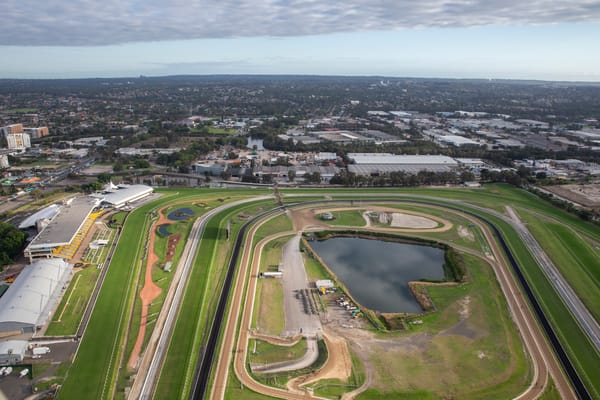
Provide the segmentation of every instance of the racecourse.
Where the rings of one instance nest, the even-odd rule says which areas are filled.
[[[527,192],[500,185],[491,185],[482,189],[437,188],[348,190],[342,189],[284,190],[284,202],[289,204],[328,199],[350,201],[360,208],[361,196],[383,200],[404,197],[408,200],[427,196],[432,203],[462,207],[491,220],[504,235],[540,305],[593,398],[600,398],[599,354],[543,272],[529,250],[508,222],[495,215],[505,213],[509,204],[530,227],[531,232],[563,275],[565,280],[594,316],[599,315],[594,293],[600,290],[597,255],[600,242],[600,232],[598,228],[548,204]],[[162,198],[142,206],[129,215],[108,271],[86,331],[59,395],[59,399],[104,398],[124,398],[124,393],[117,391],[117,382],[129,354],[125,345],[137,289],[138,278],[145,257],[144,246],[151,211],[182,201],[201,201],[222,196],[225,204],[241,198],[254,199],[267,191],[233,190],[167,190]],[[232,244],[241,226],[252,216],[274,206],[274,202],[258,200],[252,203],[232,206],[209,218],[185,286],[183,297],[164,358],[160,366],[160,376],[154,384],[154,398],[188,398],[193,386],[192,380],[200,352],[213,317],[225,274],[225,267],[232,251]],[[343,219],[358,224],[360,213],[343,215]],[[575,262],[569,265],[574,253],[564,256],[569,248],[576,249]],[[229,225],[232,237],[227,241],[225,231]],[[548,231],[555,228],[557,233],[549,236]],[[476,237],[477,244],[485,239]],[[445,213],[437,211],[440,217]]]

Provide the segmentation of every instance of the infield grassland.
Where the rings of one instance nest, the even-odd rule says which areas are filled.
[[[261,364],[266,364],[297,359],[301,357],[306,353],[307,347],[306,339],[303,338],[295,344],[291,346],[280,346],[271,344],[262,340],[250,339],[248,346],[248,358],[250,363]]]
[[[511,398],[527,388],[531,374],[530,366],[525,356],[519,335],[510,317],[505,299],[489,264],[478,257],[464,254],[470,278],[469,283],[450,286],[428,286],[428,291],[438,311],[417,317],[423,324],[409,324],[409,331],[387,334],[377,334],[379,338],[396,338],[398,345],[393,347],[391,339],[388,345],[375,345],[370,354],[370,359],[375,371],[373,389],[386,398],[471,398],[502,399]],[[371,394],[367,393],[357,398],[370,398]]]
[[[253,314],[252,327],[256,329],[261,333],[272,335],[279,335],[283,332],[285,325],[284,306],[283,308],[284,297],[283,288],[280,279],[266,278],[258,280],[257,287],[255,309]],[[261,256],[260,272],[272,271],[276,271],[282,257],[282,249],[286,242],[290,240],[290,237],[283,237],[269,242],[263,249]]]
[[[335,226],[351,226],[362,227],[366,225],[365,219],[363,218],[362,214],[364,210],[343,210],[338,211],[331,211],[335,219],[331,221],[325,221],[327,224]]]

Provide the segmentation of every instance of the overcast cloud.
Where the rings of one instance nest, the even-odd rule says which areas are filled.
[[[279,37],[423,27],[461,27],[487,25],[519,25],[574,22],[600,22],[600,1],[572,0],[501,0],[497,1],[473,0],[209,0],[3,0],[1,9],[0,45],[86,46],[187,39],[247,37],[266,36]]]

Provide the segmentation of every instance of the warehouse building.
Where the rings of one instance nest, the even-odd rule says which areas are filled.
[[[72,266],[61,259],[55,258],[38,261],[25,267],[14,282],[0,299],[0,334],[10,334],[32,333],[47,322],[53,309],[59,300],[63,288],[67,283],[72,273]]]
[[[458,169],[458,162],[451,157],[438,155],[396,155],[388,153],[348,153],[348,158],[354,163],[348,165],[348,171],[360,175],[370,175],[375,176],[392,172],[402,172],[415,174],[420,171],[443,172],[450,172]]]

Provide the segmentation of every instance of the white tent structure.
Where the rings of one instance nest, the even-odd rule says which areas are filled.
[[[54,258],[40,260],[25,267],[14,282],[0,299],[0,333],[14,332],[19,333],[32,333],[39,327],[45,324],[60,297],[63,288],[68,281],[72,271],[72,266],[61,259]]]

